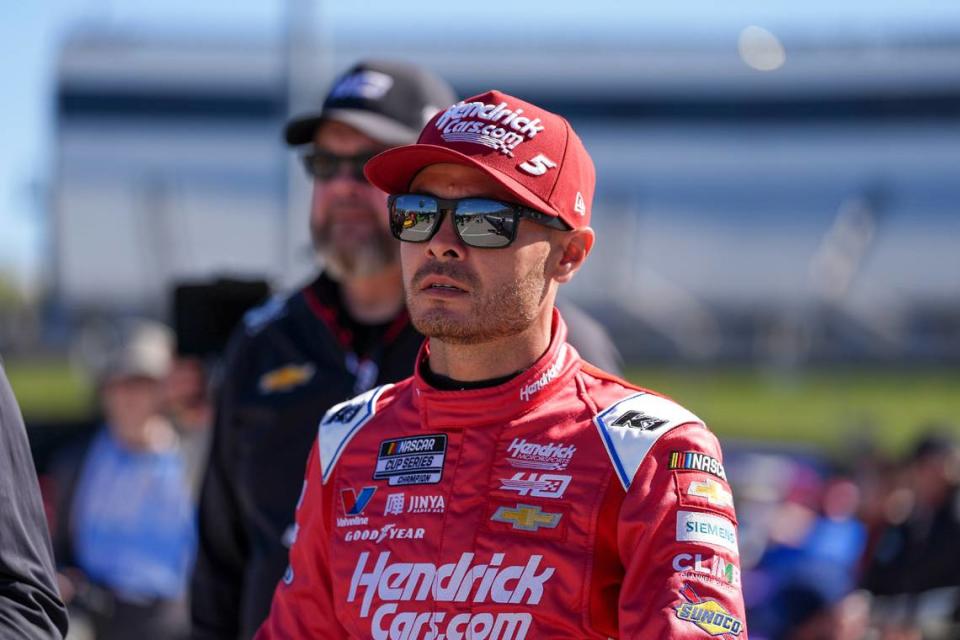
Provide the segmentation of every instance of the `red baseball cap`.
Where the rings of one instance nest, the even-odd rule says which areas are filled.
[[[574,229],[589,225],[595,184],[595,170],[591,158],[569,123],[560,116],[512,96],[493,90],[461,101],[438,113],[426,125],[415,144],[393,148],[375,156],[365,166],[365,175],[372,184],[390,194],[405,193],[417,173],[428,165],[440,163],[454,163],[477,168],[498,182],[523,205],[549,215],[559,217]]]

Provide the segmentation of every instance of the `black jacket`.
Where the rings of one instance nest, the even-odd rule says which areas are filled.
[[[63,638],[67,630],[67,615],[56,585],[51,545],[23,420],[2,366],[0,366],[0,639],[27,638],[34,639]]]
[[[398,381],[412,375],[415,358],[423,338],[410,324],[406,311],[380,327],[365,327],[350,320],[340,300],[337,285],[322,274],[316,281],[288,298],[272,301],[248,314],[232,341],[225,359],[225,374],[218,400],[211,455],[201,494],[199,552],[192,584],[192,636],[195,640],[250,638],[268,614],[273,593],[287,566],[290,533],[309,451],[315,440],[318,422],[329,407],[376,385]],[[619,368],[619,356],[600,325],[569,304],[561,307],[570,327],[569,340],[587,360],[616,372]]]

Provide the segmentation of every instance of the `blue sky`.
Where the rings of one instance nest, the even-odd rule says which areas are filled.
[[[496,3],[457,3],[421,0],[327,0],[292,0],[286,4],[274,0],[43,0],[6,4],[0,27],[0,75],[5,81],[0,107],[3,140],[0,146],[0,271],[13,272],[21,282],[34,281],[44,260],[44,194],[51,172],[53,86],[57,53],[65,35],[82,29],[104,29],[121,33],[236,35],[265,40],[279,37],[289,4],[304,8],[311,16],[315,32],[333,34],[336,38],[359,34],[369,37],[423,37],[452,44],[460,38],[480,39],[484,32],[515,42],[576,33],[579,40],[614,41],[625,38],[669,39],[680,44],[735,46],[736,33],[753,23],[775,31],[789,47],[791,38],[813,44],[851,38],[868,44],[908,34],[960,33],[960,3],[956,0],[758,0],[692,0],[677,2],[648,2],[527,0],[504,12],[491,9]]]

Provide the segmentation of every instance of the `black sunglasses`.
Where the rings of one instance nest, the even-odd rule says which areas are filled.
[[[390,227],[394,236],[401,241],[420,243],[429,241],[436,233],[440,226],[445,212],[452,212],[457,235],[464,244],[477,248],[500,248],[508,246],[515,240],[520,218],[526,218],[544,226],[561,230],[570,230],[569,226],[559,218],[536,211],[517,204],[486,198],[445,199],[423,194],[401,194],[388,196],[388,207]]]
[[[301,156],[304,166],[309,176],[315,179],[325,181],[329,180],[336,176],[342,167],[346,167],[349,176],[358,181],[366,182],[363,170],[364,164],[382,151],[378,150],[349,156],[345,156],[318,149],[314,149]]]

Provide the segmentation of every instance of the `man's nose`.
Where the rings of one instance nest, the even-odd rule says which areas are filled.
[[[466,246],[460,238],[455,228],[455,221],[452,213],[446,212],[436,232],[427,244],[427,252],[436,257],[445,257],[453,259],[463,259],[466,254]]]

